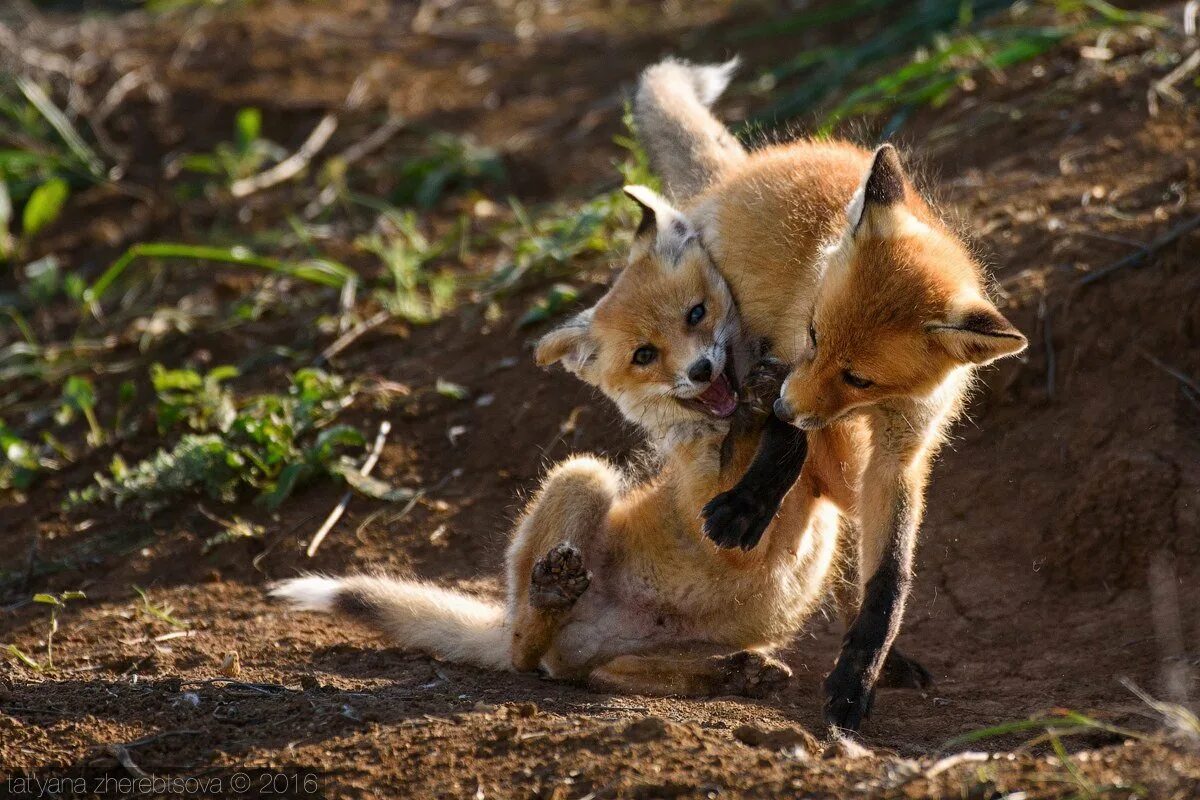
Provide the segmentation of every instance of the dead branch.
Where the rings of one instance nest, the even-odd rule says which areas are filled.
[[[119,745],[110,745],[106,749],[129,773],[135,777],[144,779],[150,777],[150,774],[141,769],[133,760],[125,746]]]
[[[407,120],[394,114],[385,123],[361,140],[351,145],[337,155],[331,156],[325,161],[326,166],[332,162],[341,162],[343,170],[373,153],[407,126]],[[308,204],[304,210],[305,219],[313,219],[332,204],[336,199],[338,194],[337,187],[331,183],[323,188],[316,198]]]
[[[332,111],[324,115],[297,151],[279,163],[260,173],[234,182],[231,187],[231,194],[238,199],[289,180],[308,167],[314,157],[323,149],[337,129],[339,123],[337,117]],[[358,77],[352,85],[344,104],[346,110],[353,111],[361,106],[367,94],[368,81],[365,75]]]
[[[1165,77],[1153,83],[1147,93],[1148,110],[1151,116],[1157,116],[1159,109],[1158,101],[1159,97],[1165,98],[1178,105],[1183,105],[1186,101],[1185,97],[1175,87],[1177,83],[1200,66],[1200,49],[1196,49]]]
[[[337,129],[338,123],[337,117],[332,114],[325,114],[297,151],[282,161],[267,170],[234,182],[231,187],[231,194],[236,198],[243,198],[257,192],[290,180],[306,168],[314,156],[322,150]]]
[[[339,337],[322,352],[317,360],[317,364],[329,362],[332,358],[340,353],[362,336],[383,324],[392,318],[392,314],[387,311],[381,311],[366,320],[361,322]]]
[[[1138,348],[1139,354],[1150,363],[1168,375],[1174,378],[1182,384],[1184,388],[1189,389],[1194,393],[1200,394],[1200,382],[1196,381],[1177,369],[1172,367],[1145,350]]]
[[[1081,278],[1076,285],[1082,287],[1096,282],[1115,272],[1126,268],[1139,266],[1146,259],[1200,227],[1200,214],[1177,225],[1141,248],[1141,249]]]

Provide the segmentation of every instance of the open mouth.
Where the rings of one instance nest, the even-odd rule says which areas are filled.
[[[711,382],[704,392],[693,398],[682,401],[686,404],[718,418],[726,418],[732,415],[736,409],[738,401],[737,391],[729,373],[732,368],[732,359],[727,357],[725,370]]]

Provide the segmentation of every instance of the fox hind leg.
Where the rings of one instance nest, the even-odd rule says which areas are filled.
[[[582,554],[579,549],[569,542],[562,542],[533,564],[531,578],[530,603],[532,607],[549,612],[561,612],[571,608],[590,584],[591,576],[584,566]]]
[[[553,469],[526,510],[507,552],[509,608],[513,623],[512,655],[514,669],[530,672],[538,667],[567,613],[591,581],[584,565],[584,551],[605,529],[609,512],[620,491],[621,476],[613,467],[595,458],[574,456]]]
[[[777,694],[787,685],[792,673],[784,663],[757,651],[744,650],[717,655],[680,653],[649,655],[624,655],[613,659],[594,670],[588,677],[587,683],[592,690],[651,695],[702,696],[736,695],[757,698],[766,698]]]

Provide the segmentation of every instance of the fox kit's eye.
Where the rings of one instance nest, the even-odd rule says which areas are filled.
[[[687,315],[687,322],[689,326],[694,326],[700,322],[704,317],[706,313],[706,309],[704,303],[698,303],[691,308]]]
[[[815,349],[817,345],[817,338],[814,325],[810,323],[808,330],[811,346]]]
[[[657,351],[655,347],[648,345],[644,345],[635,350],[632,359],[632,363],[641,366],[646,365],[653,362],[657,355]]]
[[[861,376],[857,375],[849,370],[843,370],[842,377],[845,383],[857,389],[864,390],[873,386],[874,382]]]

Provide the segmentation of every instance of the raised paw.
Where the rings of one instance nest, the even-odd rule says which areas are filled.
[[[570,608],[590,585],[590,574],[584,567],[582,555],[579,549],[568,543],[560,543],[534,564],[531,576],[530,603],[536,608],[551,611],[562,611]]]
[[[744,393],[766,412],[770,412],[774,400],[779,396],[783,382],[791,371],[790,365],[780,359],[769,357],[765,357],[758,361],[750,370],[743,384]]]
[[[718,495],[704,507],[703,512],[705,519],[704,528],[706,536],[720,547],[728,549],[737,547],[748,551],[756,546],[774,517],[772,509],[751,493],[735,488]]]
[[[918,662],[905,655],[893,647],[886,658],[881,671],[877,686],[884,688],[895,688],[925,690],[931,688],[934,682],[931,674]]]
[[[721,680],[717,693],[743,696],[762,699],[776,695],[785,688],[792,674],[791,670],[784,663],[755,651],[741,651],[721,658]]]

